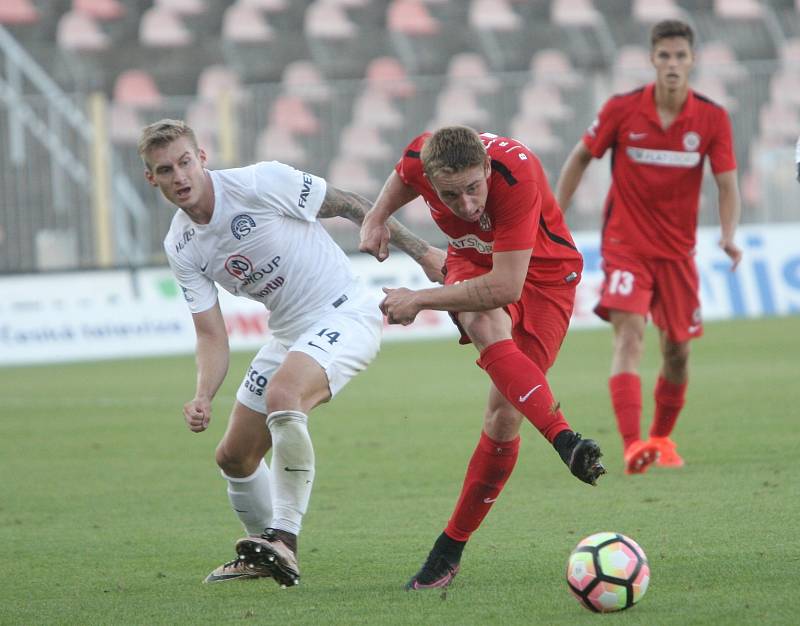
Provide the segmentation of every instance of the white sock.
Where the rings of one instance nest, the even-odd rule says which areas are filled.
[[[273,514],[271,527],[299,535],[303,516],[307,509],[313,484],[315,469],[314,451],[307,427],[308,416],[298,411],[276,411],[267,415],[267,423],[272,439],[272,453],[271,470],[273,501]]]
[[[271,491],[270,484],[270,472],[263,458],[256,471],[248,477],[240,478],[231,477],[222,472],[223,477],[228,481],[227,493],[232,506],[249,535],[259,535],[270,525],[272,517]]]

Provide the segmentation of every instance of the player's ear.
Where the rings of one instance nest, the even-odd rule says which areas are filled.
[[[198,148],[198,156],[202,165],[205,167],[206,164],[208,159],[206,151],[202,148]]]
[[[157,184],[154,178],[154,176],[152,172],[149,168],[150,167],[145,167],[144,172],[144,176],[147,182],[152,186],[157,187]]]
[[[484,166],[484,170],[486,178],[488,178],[491,174],[491,158],[487,153],[485,157]]]

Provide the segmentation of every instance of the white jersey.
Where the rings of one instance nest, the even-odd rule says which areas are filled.
[[[355,279],[349,259],[315,218],[326,194],[326,180],[273,161],[258,163],[247,167],[209,172],[214,189],[214,207],[210,224],[197,224],[182,210],[176,211],[164,244],[169,263],[191,311],[195,314],[212,308],[218,299],[215,282],[231,293],[261,302],[270,312],[269,326],[276,336],[288,336],[301,330],[346,293]]]

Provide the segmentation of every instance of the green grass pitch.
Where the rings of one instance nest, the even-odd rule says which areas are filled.
[[[800,436],[800,317],[707,324],[705,338],[693,344],[688,402],[674,435],[688,464],[681,470],[654,468],[644,476],[625,477],[606,386],[611,344],[609,329],[571,332],[549,380],[574,428],[602,443],[609,472],[594,489],[573,479],[550,446],[526,422],[519,462],[506,490],[465,551],[461,572],[448,592],[403,592],[402,585],[417,569],[453,508],[468,459],[479,435],[488,379],[474,364],[475,350],[448,342],[385,344],[377,361],[330,404],[312,413],[311,428],[317,455],[316,485],[300,542],[301,586],[283,591],[270,581],[236,582],[212,586],[200,584],[207,572],[230,556],[241,529],[229,507],[213,454],[250,354],[235,354],[209,432],[192,435],[184,425],[180,407],[193,394],[194,363],[187,357],[0,369],[0,624],[270,624],[275,626],[352,624],[598,624],[796,624],[800,618],[800,490],[796,475]],[[568,592],[563,576],[567,556],[580,537],[602,530],[620,531],[636,539],[648,554],[652,572],[651,586],[640,605],[615,616],[597,616],[580,607]],[[658,362],[655,333],[650,327],[642,373],[647,429]]]

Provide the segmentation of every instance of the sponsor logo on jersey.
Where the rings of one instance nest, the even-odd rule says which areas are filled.
[[[256,224],[252,217],[247,214],[239,214],[232,219],[230,227],[233,235],[237,240],[240,240],[248,235],[256,225]]]
[[[627,146],[626,151],[629,158],[636,163],[650,165],[670,167],[692,168],[698,165],[701,160],[701,156],[699,152],[685,152],[669,150],[657,150]]]
[[[184,248],[193,238],[195,234],[195,228],[190,228],[182,233],[175,247],[178,255]]]
[[[449,242],[452,247],[456,249],[461,249],[472,248],[482,254],[492,254],[493,248],[493,243],[483,241],[473,234],[469,234],[458,238],[449,238]]]
[[[313,183],[313,179],[311,175],[303,172],[302,181],[303,179],[303,186],[300,193],[298,200],[298,208],[305,208]]]
[[[688,152],[696,151],[700,144],[701,139],[699,134],[693,131],[688,131],[683,136],[683,145],[684,149]]]
[[[246,288],[257,284],[264,279],[268,279],[259,291],[255,293],[248,291],[252,297],[261,298],[273,293],[285,283],[284,277],[271,275],[277,271],[281,260],[281,256],[275,256],[266,267],[254,268],[252,263],[246,256],[236,254],[229,257],[225,263],[225,267],[229,274],[241,281],[241,287]]]

